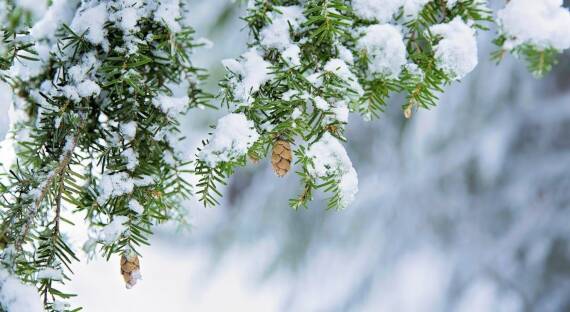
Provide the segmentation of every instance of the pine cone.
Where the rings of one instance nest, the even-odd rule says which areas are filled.
[[[277,176],[282,177],[286,175],[289,171],[291,167],[292,155],[291,150],[291,146],[289,142],[284,140],[277,140],[273,146],[272,155],[272,165],[273,169]]]
[[[121,255],[121,273],[123,277],[126,284],[127,290],[133,287],[141,277],[140,270],[140,265],[139,260],[137,255]]]

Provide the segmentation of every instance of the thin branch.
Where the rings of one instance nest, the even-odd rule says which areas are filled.
[[[34,213],[37,212],[39,207],[47,195],[53,183],[58,176],[61,181],[66,169],[69,165],[71,161],[75,147],[76,147],[79,135],[79,131],[75,137],[72,140],[71,146],[69,148],[63,155],[63,157],[58,164],[53,173],[46,181],[45,185],[41,188],[40,193],[38,197],[34,202]],[[26,222],[23,226],[22,235],[19,236],[15,243],[15,247],[17,251],[21,251],[23,243],[28,235],[29,231],[35,215],[30,215]],[[60,200],[58,200],[56,215],[59,216],[60,206]]]

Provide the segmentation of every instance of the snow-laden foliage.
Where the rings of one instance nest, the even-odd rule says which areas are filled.
[[[72,295],[58,290],[60,284],[71,278],[71,265],[76,256],[64,233],[64,227],[71,225],[65,216],[68,206],[82,215],[91,228],[91,239],[84,245],[87,253],[99,252],[108,258],[115,254],[136,254],[139,245],[147,244],[153,224],[185,217],[179,203],[191,194],[190,185],[181,178],[186,163],[176,145],[180,137],[178,117],[190,108],[205,104],[208,96],[199,89],[203,73],[192,65],[189,58],[194,47],[193,30],[181,19],[186,6],[177,0],[138,1],[108,0],[54,0],[44,13],[36,1],[0,2],[4,5],[14,5],[30,16],[29,21],[4,28],[10,57],[3,59],[1,76],[14,91],[14,110],[20,118],[14,121],[11,130],[17,162],[2,165],[12,170],[3,174],[1,208],[3,245],[10,246],[1,254],[6,269],[38,289],[47,310],[64,310],[66,299]]]
[[[230,114],[219,119],[214,135],[206,147],[201,152],[199,157],[210,166],[216,166],[217,163],[231,161],[246,154],[248,150],[259,137],[254,128],[253,122],[249,121],[243,114]]]
[[[90,238],[83,248],[90,254],[100,252],[108,258],[117,253],[137,261],[136,278],[126,281],[129,287],[139,278],[137,246],[148,243],[152,225],[169,220],[182,220],[181,200],[192,195],[190,184],[181,178],[188,163],[175,146],[181,138],[178,117],[192,107],[210,105],[199,85],[203,75],[189,60],[191,49],[210,42],[193,40],[193,31],[183,18],[185,4],[179,0],[56,0],[50,1],[0,0],[0,78],[11,86],[14,95],[13,116],[10,140],[15,142],[16,162],[3,165],[11,170],[1,175],[2,262],[8,273],[38,288],[46,309],[56,311],[73,309],[64,301],[71,296],[56,288],[71,277],[71,265],[76,256],[61,226],[72,226],[65,216],[69,208],[83,215],[90,228]],[[248,48],[240,57],[222,61],[228,74],[221,84],[221,100],[232,111],[219,120],[209,139],[204,141],[192,165],[199,180],[195,194],[206,205],[216,204],[220,191],[216,189],[239,166],[265,158],[269,153],[280,177],[290,171],[293,148],[295,168],[302,184],[300,194],[289,202],[293,208],[306,207],[316,191],[329,192],[328,208],[345,208],[354,200],[359,186],[358,175],[343,145],[350,112],[360,114],[366,121],[381,115],[390,96],[401,93],[403,114],[409,119],[417,108],[432,108],[447,85],[465,77],[477,66],[477,34],[493,21],[485,0],[430,1],[426,0],[249,0],[246,20],[251,36]],[[557,54],[569,46],[568,12],[558,0],[541,1],[511,0],[497,15],[500,30],[498,59],[507,51],[526,57],[534,74],[540,75],[552,68]]]
[[[13,276],[4,269],[0,269],[0,310],[10,312],[39,312],[44,311],[42,307],[40,298],[35,287],[28,285],[22,283],[18,278]]]
[[[556,62],[558,54],[570,47],[570,11],[563,6],[563,0],[544,0],[540,1],[528,0],[514,0],[508,2],[506,6],[496,14],[502,35],[495,41],[501,50],[495,53],[496,58],[500,59],[505,51],[510,51],[516,55],[521,55],[528,61],[530,70],[537,76],[541,76],[548,72]]]
[[[436,104],[437,94],[450,82],[463,78],[473,70],[477,63],[476,33],[490,18],[490,13],[482,0],[459,1],[453,4],[440,1],[423,1],[401,0],[379,1],[310,0],[306,1],[249,1],[246,19],[251,34],[250,49],[237,59],[222,62],[229,73],[222,85],[223,101],[236,113],[245,115],[255,126],[259,138],[247,151],[243,150],[239,158],[213,163],[198,162],[202,199],[206,204],[214,202],[215,181],[231,173],[235,166],[245,164],[246,155],[255,160],[264,158],[276,142],[285,140],[294,144],[297,169],[303,184],[301,194],[289,203],[294,207],[306,206],[317,189],[330,192],[329,208],[342,208],[350,204],[358,188],[357,175],[340,142],[345,140],[344,135],[349,112],[359,113],[367,120],[380,116],[390,95],[398,92],[406,94],[403,110],[408,118],[416,108],[428,108]],[[207,153],[209,149],[207,144],[201,154]]]
[[[246,18],[251,36],[248,51],[238,58],[222,61],[228,75],[221,85],[223,102],[234,112],[244,114],[255,126],[260,138],[240,158],[208,164],[197,162],[197,171],[201,178],[201,199],[206,204],[215,202],[215,180],[222,180],[233,171],[236,166],[245,164],[246,154],[255,161],[264,158],[275,144],[284,140],[295,144],[296,165],[304,186],[301,194],[290,202],[293,207],[306,206],[316,188],[333,193],[328,206],[339,208],[346,206],[354,196],[354,187],[347,193],[342,191],[342,175],[317,176],[309,174],[315,165],[313,160],[326,155],[307,157],[306,152],[313,144],[317,144],[327,134],[343,141],[349,112],[359,112],[367,121],[381,114],[390,96],[397,93],[404,94],[407,99],[402,104],[404,115],[409,119],[416,109],[433,107],[437,102],[437,97],[451,82],[461,80],[474,70],[478,62],[477,34],[490,26],[494,18],[485,0],[438,1],[412,0],[354,0],[262,1],[250,0]],[[498,59],[507,51],[525,55],[534,74],[541,75],[550,69],[556,61],[556,54],[570,46],[569,12],[559,0],[539,1],[513,0],[497,13],[500,35],[494,42],[502,45],[502,50],[493,55]]]

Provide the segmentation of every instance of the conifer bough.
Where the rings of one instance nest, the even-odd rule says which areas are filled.
[[[344,208],[353,200],[358,189],[357,175],[341,142],[346,140],[344,133],[350,112],[358,113],[366,120],[378,117],[385,107],[388,99],[394,93],[404,94],[406,98],[402,105],[404,117],[411,118],[416,109],[436,106],[438,96],[450,83],[462,79],[474,69],[478,63],[476,34],[487,30],[494,18],[485,0],[323,0],[283,1],[249,0],[246,20],[250,33],[249,50],[236,59],[223,60],[228,75],[221,85],[223,102],[236,114],[242,116],[242,120],[213,133],[216,144],[204,142],[205,147],[198,155],[197,174],[201,176],[198,193],[205,205],[216,203],[216,181],[222,181],[238,167],[246,164],[246,155],[255,160],[264,159],[272,149],[272,165],[280,177],[285,173],[275,166],[278,158],[275,154],[276,138],[294,143],[294,161],[303,185],[300,195],[289,202],[293,208],[306,206],[317,189],[330,193],[328,208]],[[499,35],[495,42],[499,49],[492,56],[499,61],[507,51],[524,57],[535,75],[540,76],[550,70],[560,52],[570,47],[570,13],[560,0],[513,0],[497,13]],[[212,160],[212,154],[223,154],[231,156]],[[246,132],[248,141],[238,139],[239,134]],[[237,149],[235,141],[248,142]]]
[[[180,207],[181,200],[190,196],[191,187],[182,177],[188,162],[181,157],[176,145],[181,136],[178,117],[193,107],[207,104],[208,96],[199,87],[204,74],[190,62],[190,53],[198,44],[193,38],[193,30],[183,22],[184,6],[177,1],[126,1],[112,0],[78,1],[56,0],[31,27],[13,26],[4,29],[2,78],[15,90],[14,106],[20,119],[14,121],[11,131],[18,159],[2,177],[0,202],[2,223],[1,227],[3,272],[16,275],[27,284],[36,286],[45,309],[52,311],[76,310],[64,301],[73,295],[61,291],[60,285],[71,278],[73,263],[77,258],[61,228],[72,224],[64,215],[64,210],[73,209],[73,213],[81,215],[90,227],[90,238],[83,248],[88,253],[99,252],[108,258],[115,254],[121,256],[121,272],[128,287],[134,286],[139,276],[138,246],[147,245],[154,224],[183,218],[185,213]],[[7,296],[10,292],[0,286],[0,303],[6,311],[20,311]]]
[[[486,30],[493,19],[485,0],[249,0],[246,21],[251,34],[249,49],[238,58],[222,61],[229,74],[221,83],[221,100],[233,112],[221,118],[192,163],[192,173],[200,178],[194,190],[183,178],[190,163],[175,148],[180,136],[178,116],[197,106],[210,105],[208,95],[199,88],[205,73],[191,64],[190,53],[198,44],[183,17],[185,6],[177,0],[56,0],[48,2],[27,0],[0,0],[0,78],[12,87],[17,120],[12,121],[10,137],[18,157],[0,177],[1,232],[0,311],[77,311],[65,301],[72,296],[59,289],[71,276],[75,252],[64,235],[64,227],[72,225],[64,213],[70,208],[90,225],[90,240],[84,245],[85,252],[120,256],[120,271],[128,288],[140,278],[139,246],[147,243],[154,224],[170,220],[182,221],[181,199],[194,195],[206,205],[216,205],[221,194],[217,188],[238,166],[270,156],[275,174],[285,176],[294,164],[302,184],[300,194],[289,202],[293,208],[305,207],[318,189],[330,193],[328,208],[344,208],[355,198],[358,188],[357,174],[342,144],[350,111],[368,120],[380,116],[391,94],[404,93],[403,115],[409,119],[417,109],[433,107],[445,86],[468,75],[477,65],[477,33]],[[497,14],[498,30],[496,60],[500,60],[507,51],[526,59],[532,72],[539,77],[551,69],[559,53],[570,46],[570,14],[560,0],[511,0]]]

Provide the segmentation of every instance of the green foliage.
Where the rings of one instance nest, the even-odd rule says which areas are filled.
[[[540,78],[549,73],[558,62],[558,58],[561,53],[558,49],[548,46],[539,46],[530,42],[518,42],[517,39],[505,33],[503,29],[499,28],[499,35],[493,40],[493,44],[498,48],[491,54],[491,58],[498,63],[503,60],[507,53],[512,53],[515,57],[523,59],[526,62],[528,69],[535,77]]]
[[[17,141],[17,160],[9,172],[0,173],[0,240],[2,265],[25,282],[37,286],[48,312],[55,310],[55,303],[75,295],[62,292],[61,285],[71,279],[73,263],[79,257],[64,235],[64,228],[74,226],[68,218],[69,213],[79,214],[94,233],[83,248],[90,254],[100,254],[109,259],[114,255],[139,254],[140,246],[148,245],[154,225],[169,221],[185,224],[185,211],[180,207],[183,200],[194,197],[208,207],[218,205],[222,194],[220,189],[237,168],[270,156],[277,140],[293,145],[295,171],[301,183],[299,194],[288,202],[293,209],[306,208],[317,192],[327,193],[327,209],[342,209],[354,198],[356,174],[340,142],[344,143],[349,111],[367,119],[380,118],[392,95],[401,94],[404,117],[410,118],[414,110],[436,106],[439,94],[457,77],[442,67],[435,48],[445,38],[432,34],[431,27],[460,19],[476,30],[487,30],[491,15],[483,0],[462,0],[450,9],[444,0],[429,1],[416,16],[410,17],[400,8],[393,23],[400,25],[407,62],[398,74],[391,75],[373,71],[373,55],[359,44],[369,26],[382,23],[360,17],[354,10],[350,0],[253,0],[244,19],[251,35],[250,51],[269,65],[265,79],[255,88],[238,92],[235,85],[244,82],[246,73],[229,67],[226,77],[220,84],[220,101],[228,110],[247,117],[258,135],[246,152],[214,165],[201,158],[202,148],[191,163],[177,153],[176,142],[182,138],[178,116],[195,107],[212,107],[212,96],[202,91],[200,84],[207,74],[192,64],[190,52],[198,46],[191,27],[183,24],[175,32],[166,21],[144,17],[138,21],[129,44],[124,30],[113,20],[104,24],[108,46],[89,41],[89,30],[79,32],[64,24],[59,28],[48,60],[41,60],[29,32],[34,17],[10,0],[0,0],[6,11],[0,13],[0,21],[7,21],[0,27],[0,80],[7,82],[16,94],[15,107],[28,118],[12,127],[12,135]],[[524,58],[533,74],[540,77],[552,69],[559,51],[525,44],[506,51],[504,47],[509,38],[501,33],[494,43],[501,48],[492,57],[499,62],[507,51]],[[286,54],[281,47],[264,43],[264,30],[278,22],[289,6],[299,6],[301,21],[286,21],[286,34],[298,52],[298,60]],[[40,73],[30,77],[10,76],[6,70],[16,63],[42,62]],[[82,75],[97,86],[88,94],[75,94],[77,68],[88,69]],[[49,269],[61,272],[63,279],[41,277],[40,272]],[[183,108],[173,109],[171,99],[184,99]],[[190,173],[199,180],[194,188],[184,177]],[[109,228],[121,229],[114,235],[105,235]],[[243,56],[233,63],[248,62]]]
[[[253,122],[260,137],[255,145],[254,160],[266,156],[271,149],[275,138],[279,137],[295,143],[295,164],[303,186],[300,196],[290,200],[290,206],[296,209],[307,205],[317,190],[330,194],[328,207],[332,209],[343,208],[343,196],[347,196],[339,187],[342,177],[340,173],[324,176],[316,176],[314,163],[310,151],[312,145],[328,134],[344,142],[346,119],[337,115],[343,108],[360,114],[366,119],[379,118],[392,94],[403,93],[406,99],[402,106],[407,117],[413,109],[433,107],[437,102],[438,94],[454,79],[439,67],[435,57],[434,46],[440,39],[430,33],[430,27],[437,24],[447,23],[458,17],[473,24],[473,29],[486,29],[486,23],[491,21],[490,11],[478,0],[461,1],[452,9],[447,8],[445,1],[430,1],[415,18],[411,19],[399,13],[395,22],[401,24],[408,60],[415,65],[404,68],[398,77],[372,73],[369,68],[372,61],[366,51],[358,49],[358,41],[364,35],[362,29],[377,22],[362,19],[353,11],[351,1],[339,0],[311,0],[306,1],[254,1],[245,18],[251,35],[250,47],[254,48],[271,66],[271,79],[260,86],[259,91],[253,93],[251,104],[244,104],[241,98],[235,94],[234,83],[244,78],[241,73],[228,72],[226,79],[220,84],[222,103],[234,112],[243,114]],[[289,22],[289,38],[300,47],[300,65],[290,64],[279,48],[264,46],[264,30],[277,22],[288,6],[301,6],[305,20],[300,26]],[[208,178],[214,169],[232,173],[234,167],[245,165],[244,160],[220,164],[215,168],[204,169],[205,164],[201,163],[197,171],[204,183],[214,180]],[[204,200],[218,192],[214,181],[201,190]],[[344,69],[338,59],[345,57],[348,52],[355,63],[346,65],[348,69],[341,74]],[[324,101],[330,105],[330,109],[319,107]],[[340,63],[337,73],[333,67]]]
[[[179,204],[192,195],[192,187],[183,176],[190,173],[190,162],[181,158],[174,145],[180,136],[178,113],[167,110],[156,99],[173,96],[174,88],[184,88],[188,100],[181,113],[195,107],[208,106],[211,96],[201,90],[199,82],[205,78],[204,71],[193,66],[189,55],[197,45],[193,39],[194,32],[188,25],[175,32],[165,24],[146,17],[138,21],[136,52],[132,53],[122,48],[125,42],[122,29],[112,23],[106,23],[108,49],[87,40],[86,33],[78,33],[63,24],[57,35],[58,53],[52,53],[41,73],[28,80],[4,76],[18,96],[17,104],[29,119],[16,125],[13,135],[18,137],[17,162],[0,186],[2,193],[0,200],[3,237],[7,246],[2,256],[5,266],[23,280],[37,286],[47,310],[51,311],[56,301],[67,299],[74,295],[62,292],[60,285],[71,278],[73,262],[78,260],[75,252],[66,240],[61,227],[74,225],[65,216],[70,210],[82,216],[94,233],[100,233],[115,220],[127,220],[119,227],[124,227],[116,237],[93,236],[85,248],[90,254],[98,251],[107,258],[129,252],[138,253],[139,246],[148,245],[153,225],[172,220],[185,223],[185,213]],[[15,31],[4,30],[4,43],[9,45],[8,56],[1,59],[5,68],[21,57],[34,62],[33,43],[20,44]],[[88,59],[96,60],[84,75],[100,87],[99,93],[79,97],[69,96],[66,88],[75,84],[73,71],[85,67]],[[46,269],[61,270],[64,280],[41,279],[37,273]],[[127,134],[123,128],[127,123],[136,127]],[[142,211],[132,210],[133,201],[140,204]],[[116,193],[117,188],[125,189]]]
[[[520,54],[523,55],[528,65],[529,70],[537,77],[543,77],[547,73],[551,71],[554,65],[558,63],[557,59],[559,55],[559,51],[553,48],[542,49],[538,49],[530,45],[525,45],[520,48]]]

